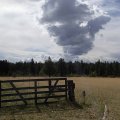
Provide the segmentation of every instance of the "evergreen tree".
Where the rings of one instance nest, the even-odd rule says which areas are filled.
[[[30,74],[34,76],[35,74],[35,66],[34,59],[31,59],[30,64]]]
[[[66,64],[64,60],[65,59],[60,58],[58,62],[58,72],[60,76],[66,76],[67,72]]]
[[[49,56],[48,60],[45,61],[44,66],[44,70],[45,74],[47,74],[50,78],[53,74],[54,76],[55,70],[54,63],[52,61],[50,57]]]

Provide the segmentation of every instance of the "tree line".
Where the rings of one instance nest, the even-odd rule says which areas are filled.
[[[30,62],[26,61],[22,62],[22,61],[14,63],[10,62],[9,62],[6,60],[0,60],[0,76],[35,76],[70,76],[95,76],[112,77],[120,77],[120,63],[115,61],[113,62],[106,62],[108,61],[101,62],[99,59],[97,62],[93,63],[89,63],[81,61],[77,61],[73,62],[71,61],[67,62],[62,58],[61,58],[57,61],[51,61],[53,60],[49,57],[44,63],[40,62],[35,62],[32,58]]]

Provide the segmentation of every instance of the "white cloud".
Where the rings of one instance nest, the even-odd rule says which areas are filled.
[[[54,43],[47,32],[43,26],[38,24],[36,17],[42,13],[38,12],[40,11],[40,6],[42,5],[38,2],[35,2],[27,0],[24,2],[20,2],[17,0],[10,0],[12,1],[7,0],[4,0],[0,1],[0,50],[1,52],[0,59],[6,59],[15,61],[16,60],[26,59],[33,58],[34,58],[39,61],[44,54],[53,56],[58,54],[59,53],[63,54],[62,53],[62,48],[61,48]],[[32,50],[35,49],[37,50]]]

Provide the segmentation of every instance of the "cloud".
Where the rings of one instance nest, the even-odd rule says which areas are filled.
[[[118,0],[100,0],[100,2],[98,1],[97,3],[100,5],[101,9],[105,10],[109,15],[115,17],[120,16],[120,11],[119,7],[120,5],[120,1]]]
[[[43,22],[47,22],[54,23],[59,22],[61,23],[74,22],[79,19],[84,20],[86,16],[88,19],[91,14],[87,5],[83,4],[82,4],[78,6],[76,5],[76,1],[74,0],[49,0],[44,4],[43,9],[44,13],[44,17],[42,19]]]
[[[111,18],[111,21],[104,27],[106,28],[101,30],[96,34],[96,38],[94,42],[94,46],[92,50],[88,53],[85,55],[80,56],[80,59],[86,60],[85,59],[89,61],[93,61],[94,63],[95,59],[97,61],[98,59],[106,61],[112,61],[116,60],[120,62],[120,56],[119,58],[120,54],[119,52],[120,46],[120,35],[119,33],[120,29],[119,25],[120,27],[120,17],[115,18],[117,17],[113,18]]]
[[[36,2],[28,0],[22,0],[21,2],[18,0],[10,0],[12,1],[6,0],[0,0],[0,59],[6,59],[12,61],[26,60],[29,59],[33,58],[38,61],[42,60],[42,56],[44,55],[53,57],[54,56],[59,57],[57,56],[61,53],[62,55],[62,49],[53,42],[48,33],[43,27],[44,26],[39,25],[37,20],[36,17],[39,14],[37,13],[41,14],[40,9],[41,4],[40,4],[39,0],[38,3],[36,0]]]
[[[110,21],[110,17],[104,16],[100,16],[94,19],[89,21],[88,24],[90,34],[93,36],[95,35],[95,33],[99,32],[102,28],[103,30],[103,25]]]
[[[43,6],[42,8],[43,10],[43,15],[41,20],[39,21],[42,23],[46,24],[50,35],[55,37],[55,40],[58,45],[62,46],[65,54],[76,55],[81,55],[90,51],[93,47],[93,42],[95,38],[95,34],[100,31],[107,22],[110,21],[110,17],[104,14],[100,15],[96,14],[97,12],[93,10],[86,4],[81,2],[79,3],[76,2],[76,0],[47,0]]]

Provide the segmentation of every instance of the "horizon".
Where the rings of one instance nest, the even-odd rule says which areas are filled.
[[[41,61],[42,60],[37,61],[33,58],[32,58],[28,60],[22,60],[14,61],[10,61],[6,59],[0,59],[0,61],[7,61],[9,63],[14,63],[14,64],[18,63],[22,62],[20,63],[26,63],[24,62],[28,63],[32,61],[33,59],[34,63],[43,63],[44,65],[45,61],[47,61],[49,58],[50,57],[51,61],[54,62],[59,62],[60,59],[62,59],[67,63],[72,62],[73,63],[78,62],[82,63],[81,62],[90,64],[88,63],[90,63],[94,64],[98,62],[103,63],[115,63],[113,62],[117,63],[120,63],[120,61],[111,60],[113,61],[101,60],[99,59],[95,61],[84,60],[82,59],[71,61],[73,60],[67,60],[67,62],[64,58],[54,59],[53,60],[49,55],[49,57]]]

